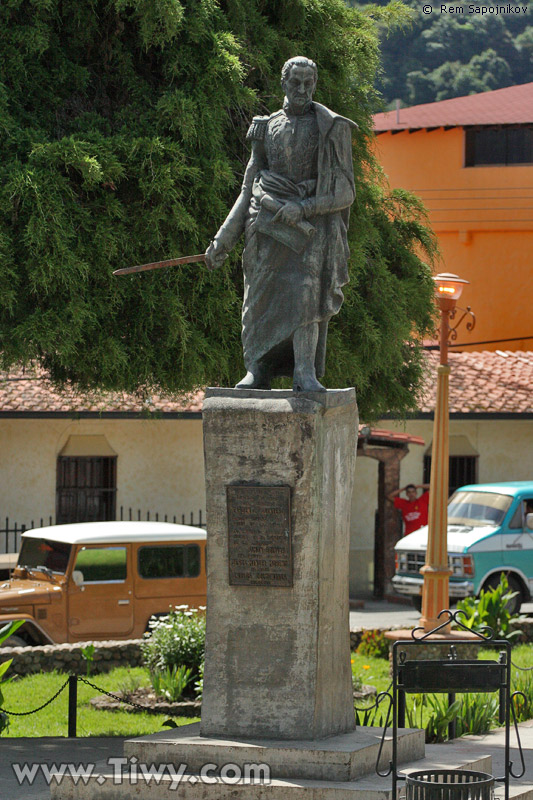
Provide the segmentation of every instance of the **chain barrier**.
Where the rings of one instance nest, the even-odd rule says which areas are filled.
[[[93,683],[82,677],[78,675],[78,680],[88,685],[92,688],[100,692],[119,702],[127,704],[144,711],[150,710],[150,706],[143,705],[116,695],[108,691],[104,690]]]
[[[378,708],[384,697],[390,690],[392,686],[392,681],[384,692],[379,692],[381,699],[377,698],[375,702],[372,705],[364,707],[358,707],[354,705],[354,708],[356,711],[363,712],[369,711],[375,708]]]
[[[81,676],[76,676],[77,680],[82,682],[99,692],[106,695],[115,700],[120,702],[137,708],[144,711],[150,710],[149,706],[142,705],[114,694],[105,690],[91,682]],[[30,711],[20,712],[10,711],[6,709],[0,708],[0,713],[4,713],[10,716],[25,716],[34,714],[48,706],[62,693],[69,683],[69,677],[57,692],[47,701],[40,706]]]
[[[37,708],[30,711],[22,712],[15,712],[0,708],[0,713],[4,713],[10,716],[25,716],[34,714],[43,709],[52,703],[65,689],[69,682],[69,677],[57,692],[47,701]]]
[[[511,658],[511,663],[512,667],[521,671],[530,672],[528,671],[533,671],[533,667],[528,667],[530,668],[525,667],[521,667],[514,663]]]

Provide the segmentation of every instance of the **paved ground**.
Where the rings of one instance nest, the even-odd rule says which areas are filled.
[[[45,764],[49,766],[63,764],[100,764],[103,768],[108,757],[122,757],[124,738],[89,738],[81,739],[49,738],[33,739],[29,738],[5,739],[0,740],[0,796],[2,800],[49,800],[50,793],[42,768],[37,769],[37,778],[31,787],[27,782],[21,785],[16,778],[12,764]],[[472,758],[490,754],[493,759],[493,774],[499,777],[503,775],[504,765],[504,739],[503,730],[497,730],[483,736],[472,736],[457,740],[462,756],[470,754]],[[522,794],[520,800],[530,800],[533,794],[533,720],[519,725],[527,773],[519,780],[511,780],[511,797],[517,796],[520,787],[529,791]],[[426,746],[426,756],[433,761],[439,761],[439,748],[458,747],[455,743]],[[516,772],[520,769],[520,763],[513,731],[511,737],[511,758]],[[497,797],[504,797],[501,787],[497,792]]]
[[[415,626],[420,618],[420,613],[415,610],[413,606],[379,601],[364,601],[364,608],[350,611],[350,630],[361,628],[376,628],[409,627]],[[529,616],[533,615],[533,603],[527,603],[522,606],[521,612]]]
[[[105,761],[110,757],[122,757],[124,738],[86,738],[74,739],[48,737],[44,738],[0,738],[0,800],[50,800],[50,790],[42,769],[37,768],[35,780],[30,784],[26,781],[20,785],[12,765],[35,764],[43,764],[49,767],[65,763],[80,764],[85,765]]]

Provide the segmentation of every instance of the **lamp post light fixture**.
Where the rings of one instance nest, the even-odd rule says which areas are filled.
[[[449,382],[448,349],[450,341],[457,337],[457,329],[465,317],[471,317],[467,324],[467,330],[471,331],[475,325],[475,318],[469,306],[453,327],[450,322],[456,317],[457,302],[467,281],[451,273],[442,273],[434,277],[437,303],[440,311],[440,337],[439,341],[440,361],[437,378],[437,392],[434,419],[431,469],[426,564],[420,569],[424,579],[422,594],[422,615],[420,623],[426,631],[430,631],[440,623],[437,618],[440,611],[449,608],[449,578],[451,571],[448,564],[447,541],[447,511],[449,480],[449,413],[448,408]],[[450,629],[442,629],[444,633]]]

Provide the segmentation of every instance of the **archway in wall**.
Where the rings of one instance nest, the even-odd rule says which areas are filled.
[[[402,534],[401,522],[398,512],[391,503],[386,500],[386,496],[400,487],[400,463],[409,451],[409,444],[423,445],[424,441],[421,437],[363,426],[359,430],[357,455],[369,457],[378,461],[378,483],[377,506],[375,517],[374,544],[374,579],[373,596],[380,600],[392,591],[391,581],[395,571],[394,554],[394,546]]]

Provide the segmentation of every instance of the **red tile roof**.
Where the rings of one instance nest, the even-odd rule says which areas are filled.
[[[449,353],[450,377],[450,392],[449,405],[450,413],[465,413],[469,414],[488,413],[533,413],[533,351],[457,352]],[[429,371],[426,386],[418,405],[420,412],[432,412],[435,406],[436,394],[436,375],[439,359],[437,352],[432,352],[428,354]]]
[[[8,373],[0,373],[0,415],[47,413],[78,414],[92,413],[101,414],[142,414],[148,412],[162,414],[201,413],[204,392],[190,393],[181,397],[155,393],[145,397],[122,392],[110,393],[98,392],[80,393],[67,386],[62,392],[52,385],[42,370],[26,371],[14,370]],[[533,413],[533,351],[523,352],[506,351],[456,352],[451,351],[449,356],[450,372],[450,413]],[[425,413],[432,412],[435,404],[436,378],[439,354],[429,351],[427,385],[420,398],[419,411]],[[420,444],[415,436],[372,428],[372,438],[385,438]]]
[[[391,431],[377,428],[370,428],[364,424],[359,426],[359,438],[362,440],[372,440],[372,444],[382,441],[385,443],[395,442],[403,444],[410,444],[425,445],[425,440],[421,437],[402,432]]]
[[[20,369],[0,374],[0,414],[13,413],[116,413],[141,414],[149,412],[166,413],[201,412],[203,397],[203,392],[189,393],[182,396],[173,396],[156,393],[144,395],[129,394],[124,392],[93,392],[83,393],[75,390],[68,386],[61,390],[53,386],[42,369],[32,369],[25,372]]]
[[[529,83],[477,94],[399,109],[399,123],[396,110],[374,114],[374,129],[376,133],[427,128],[501,124],[516,124],[533,123],[533,82]]]

